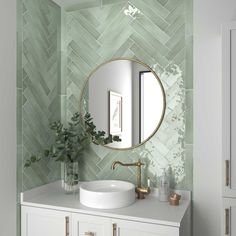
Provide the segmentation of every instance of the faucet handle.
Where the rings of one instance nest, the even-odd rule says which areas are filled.
[[[150,192],[150,187],[137,187],[136,186],[135,191],[137,194],[137,198],[140,199],[144,199],[146,194],[149,194]]]

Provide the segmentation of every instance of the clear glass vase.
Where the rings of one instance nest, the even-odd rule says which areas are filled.
[[[62,176],[62,187],[65,191],[65,193],[73,193],[77,191],[78,191],[79,187],[79,173],[78,162],[66,162],[68,163],[64,163],[64,172]]]

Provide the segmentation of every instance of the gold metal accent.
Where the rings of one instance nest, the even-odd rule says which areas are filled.
[[[229,230],[230,224],[229,226],[229,221],[230,215],[229,217],[230,210],[229,209],[225,209],[225,235],[229,235],[230,229]]]
[[[150,193],[150,187],[136,187],[136,192],[140,192],[141,193],[146,194]]]
[[[137,194],[137,198],[139,199],[143,199],[146,197],[143,195],[150,193],[150,188],[148,187],[142,187],[141,184],[141,166],[145,164],[140,161],[139,159],[138,162],[132,163],[123,163],[119,161],[117,161],[113,162],[111,167],[113,170],[115,169],[117,165],[126,166],[126,167],[133,166],[137,167],[137,185],[135,189],[135,191]]]
[[[150,192],[150,187],[136,187],[135,190],[137,194],[137,198],[140,199],[144,199],[145,198],[145,194],[149,194]]]
[[[92,232],[85,232],[85,234],[83,235],[88,236],[94,236],[96,235]]]
[[[136,166],[137,168],[137,187],[140,188],[141,188],[141,166],[145,164],[140,162],[142,161],[138,160],[138,162],[132,163],[123,163],[119,161],[117,161],[113,162],[111,168],[114,170],[116,166],[116,165],[127,166],[127,167],[132,166]]]
[[[67,215],[65,218],[65,236],[69,236],[69,218]]]
[[[84,115],[82,110],[83,106],[83,100],[86,89],[89,82],[89,80],[94,73],[101,67],[113,61],[122,60],[126,60],[138,63],[138,64],[142,65],[148,69],[149,71],[153,73],[153,74],[156,78],[160,86],[162,92],[163,98],[163,109],[161,117],[159,122],[156,128],[150,136],[142,142],[138,144],[131,147],[125,148],[119,148],[111,147],[106,145],[102,145],[110,149],[115,150],[131,150],[142,145],[143,144],[153,137],[160,127],[165,115],[166,107],[166,96],[164,88],[162,83],[160,79],[157,75],[155,71],[150,67],[146,64],[138,60],[137,60],[130,58],[114,58],[112,59],[107,61],[101,64],[93,70],[92,71],[89,75],[87,79],[84,84],[80,98],[80,108],[81,120],[83,116]]]
[[[178,206],[179,204],[180,198],[181,200],[181,195],[180,195],[176,193],[172,193],[169,199],[170,205],[174,206]]]
[[[114,222],[112,225],[113,231],[113,235],[111,236],[116,236],[117,232],[116,234],[117,230],[117,226]]]
[[[230,161],[229,160],[225,160],[225,185],[228,186],[229,186],[230,182],[230,176],[228,175],[230,175],[229,171],[230,167]]]

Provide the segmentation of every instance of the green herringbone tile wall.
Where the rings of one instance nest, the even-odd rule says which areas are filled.
[[[167,108],[164,120],[160,129],[153,138],[141,147],[127,151],[117,151],[98,146],[92,145],[90,150],[83,158],[80,163],[82,180],[103,179],[123,179],[135,182],[135,168],[118,168],[113,172],[110,167],[113,160],[120,160],[126,162],[131,162],[140,158],[147,163],[143,182],[146,176],[151,176],[152,183],[157,186],[157,180],[161,173],[161,169],[170,165],[172,170],[172,187],[187,189],[192,189],[192,99],[193,88],[192,83],[192,4],[190,0],[131,0],[129,1],[104,1],[104,6],[96,6],[84,3],[73,8],[68,8],[64,15],[62,30],[62,52],[65,71],[62,82],[66,99],[62,99],[62,114],[69,119],[74,112],[78,110],[81,93],[83,87],[90,72],[100,64],[113,58],[121,57],[138,59],[153,68],[159,76],[164,86],[167,97]]]
[[[99,64],[112,58],[123,57],[135,58],[144,62],[153,68],[160,77],[166,90],[167,98],[167,110],[165,118],[160,130],[151,140],[141,147],[128,151],[116,151],[93,145],[90,150],[81,161],[81,180],[100,179],[123,179],[135,182],[135,171],[132,167],[127,169],[117,168],[116,172],[109,170],[113,160],[120,160],[129,162],[141,157],[147,164],[144,177],[150,175],[154,184],[161,172],[161,168],[171,165],[173,172],[173,184],[179,188],[192,189],[192,183],[192,99],[193,95],[192,78],[192,25],[191,0],[152,0],[148,1],[136,0],[103,1],[104,5],[100,7],[100,0],[91,4],[82,3],[67,9],[62,18],[61,53],[59,47],[60,37],[60,9],[49,0],[20,0],[18,4],[18,76],[17,85],[18,107],[18,135],[17,139],[18,161],[18,192],[56,180],[60,177],[60,167],[50,162],[44,162],[26,170],[22,166],[23,161],[32,153],[40,151],[51,142],[51,137],[48,127],[49,122],[60,118],[65,119],[70,117],[73,112],[77,110],[82,89],[88,75]],[[60,68],[60,55],[62,55],[61,64],[65,66]],[[60,72],[64,75],[60,82]],[[140,11],[132,13],[136,8]]]
[[[60,167],[54,163],[45,161],[35,165],[27,169],[23,168],[23,163],[32,153],[36,153],[41,151],[51,143],[51,134],[49,128],[49,122],[60,119],[60,87],[59,64],[60,40],[58,40],[60,35],[60,8],[49,0],[22,0],[18,2],[18,77],[17,84],[18,104],[17,108],[18,114],[18,135],[17,139],[18,147],[18,193],[25,190],[53,181],[60,178]]]

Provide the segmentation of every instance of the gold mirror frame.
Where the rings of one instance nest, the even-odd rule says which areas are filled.
[[[106,61],[98,66],[90,73],[85,82],[81,93],[80,100],[80,113],[82,118],[84,114],[82,110],[83,106],[83,100],[86,88],[90,78],[98,69],[107,64],[114,61],[123,60],[135,62],[142,65],[152,72],[153,74],[156,78],[160,86],[163,96],[163,109],[162,113],[161,118],[156,128],[147,139],[146,139],[142,142],[136,145],[126,148],[118,148],[110,147],[105,145],[101,145],[112,150],[121,150],[119,151],[131,150],[138,147],[142,145],[152,138],[159,129],[163,121],[165,115],[166,107],[166,96],[164,88],[160,79],[152,68],[151,68],[146,64],[142,62],[135,59],[125,58],[113,58],[113,59]]]

